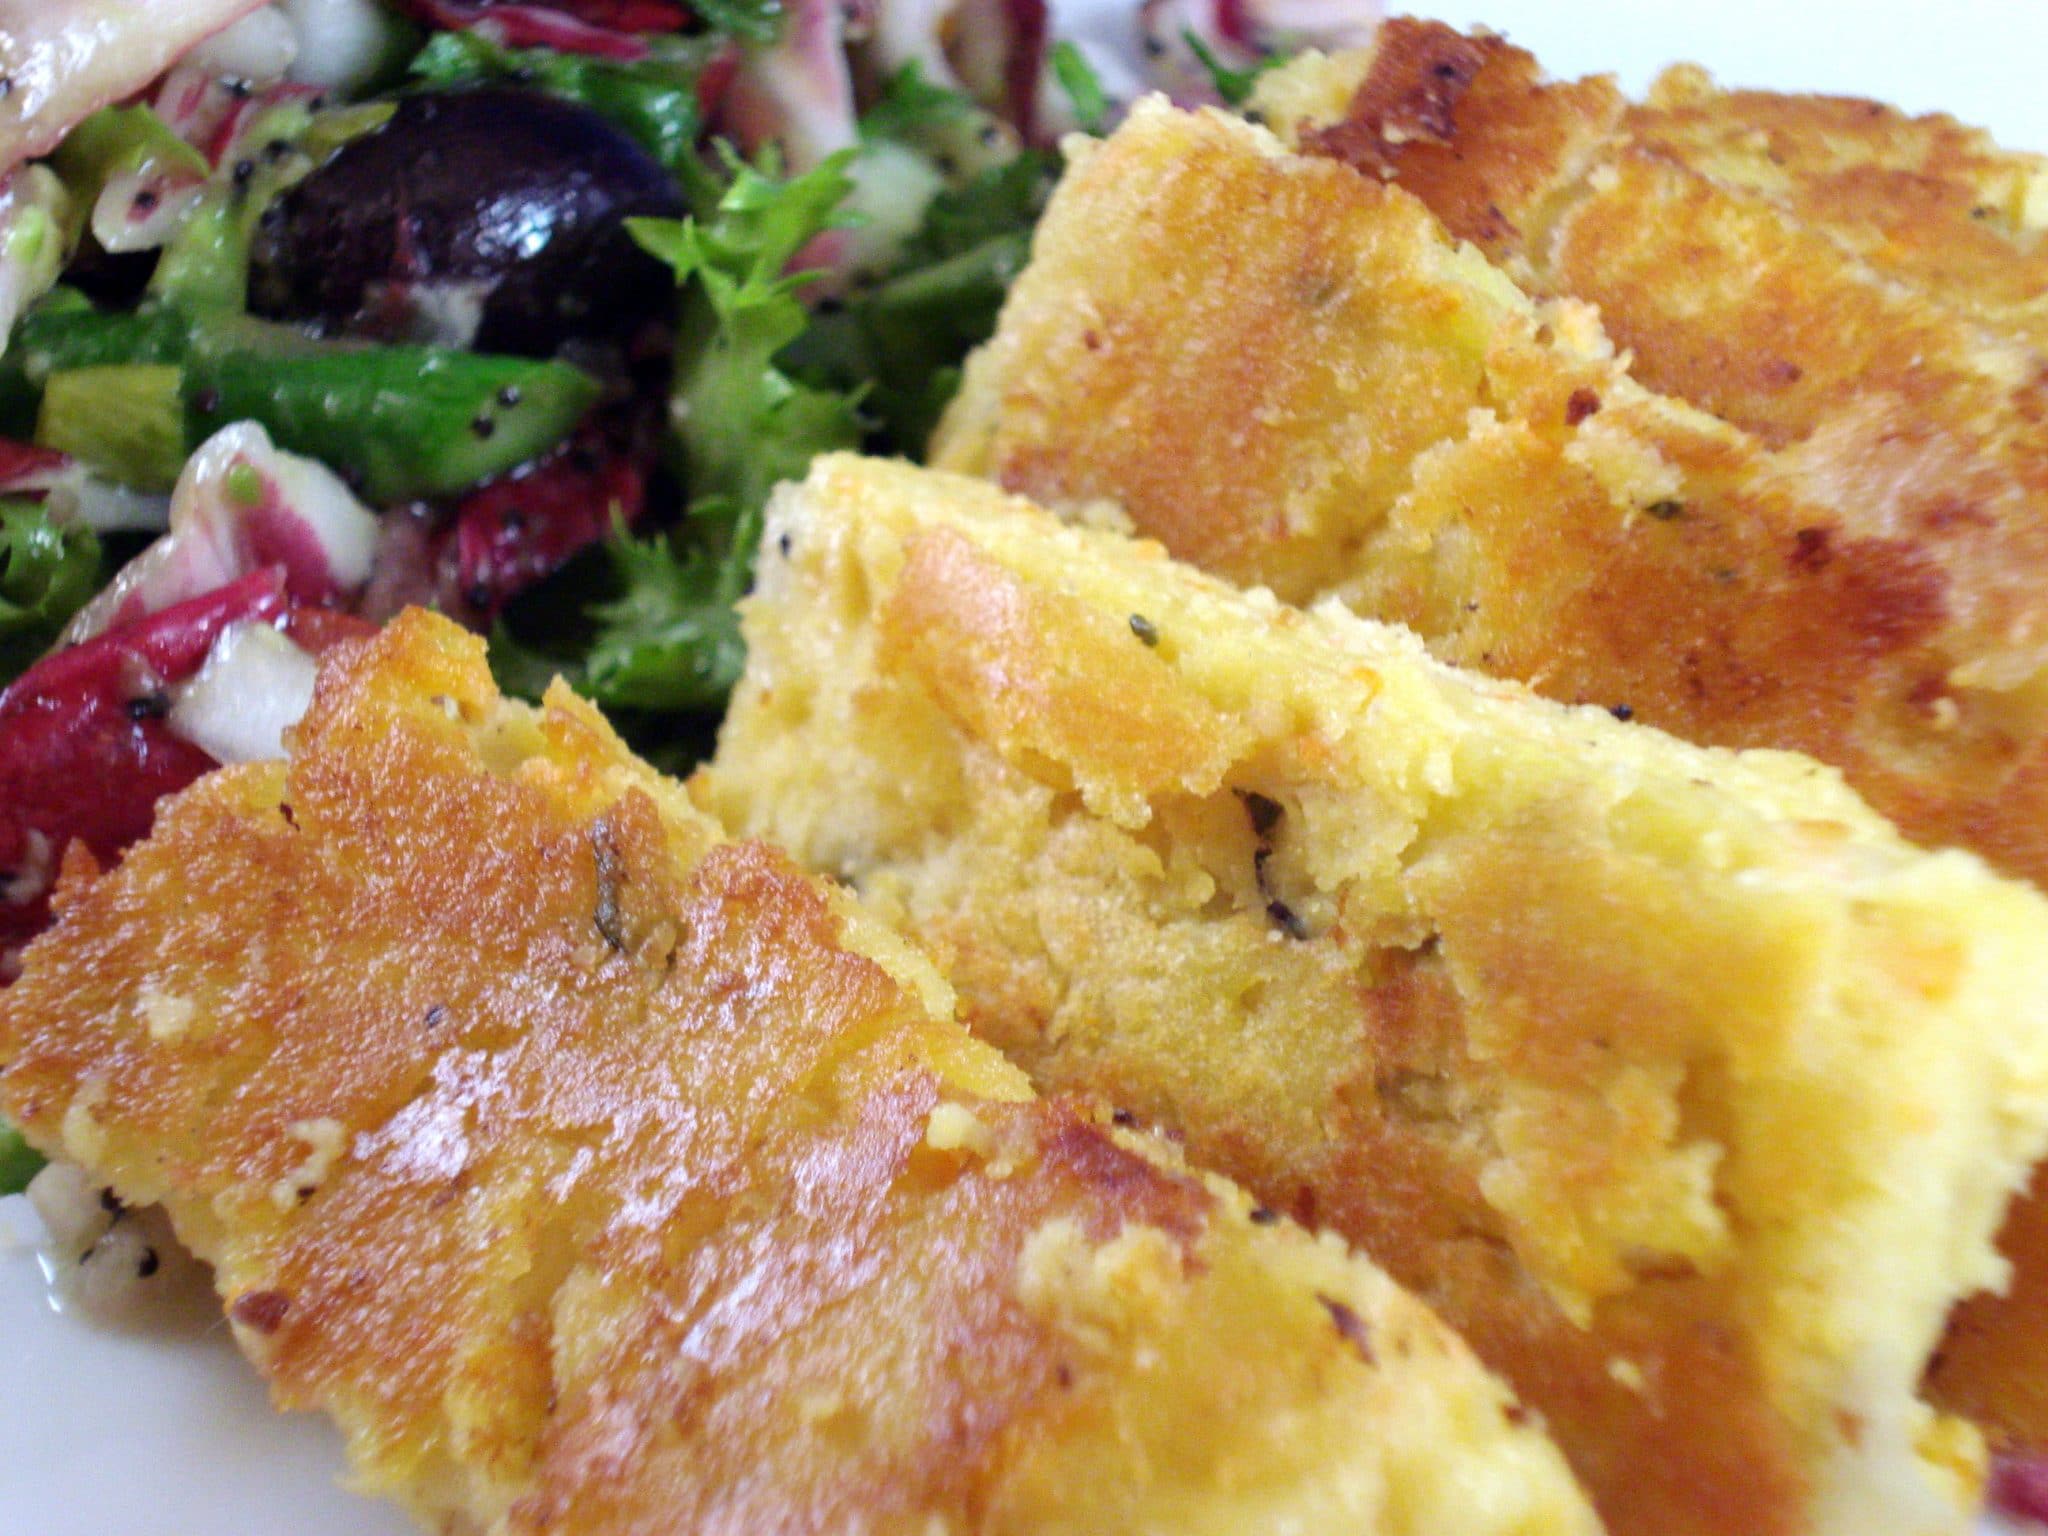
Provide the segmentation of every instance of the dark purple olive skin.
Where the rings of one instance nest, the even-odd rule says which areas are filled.
[[[420,294],[466,286],[484,293],[479,330],[467,341],[478,350],[546,357],[571,340],[616,338],[673,300],[672,280],[663,266],[637,248],[621,225],[628,216],[680,216],[683,202],[667,173],[634,142],[587,108],[529,91],[494,87],[405,97],[383,128],[349,143],[265,212],[252,253],[251,308],[272,318],[315,322],[326,331],[398,339],[407,335]]]

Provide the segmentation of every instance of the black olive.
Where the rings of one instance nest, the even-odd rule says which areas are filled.
[[[406,97],[381,129],[350,142],[279,200],[280,214],[258,230],[252,262],[251,308],[272,318],[317,322],[331,332],[451,342],[496,352],[550,356],[568,339],[615,337],[667,302],[671,287],[665,268],[636,247],[621,225],[631,216],[678,216],[684,204],[670,177],[633,141],[587,108],[523,89],[493,88]],[[473,336],[458,318],[466,313],[476,321]]]
[[[160,253],[153,250],[109,254],[94,239],[85,238],[65,273],[65,281],[82,292],[97,304],[112,308],[133,307],[145,294]]]

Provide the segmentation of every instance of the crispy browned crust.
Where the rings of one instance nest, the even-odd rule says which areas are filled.
[[[1699,404],[1777,444],[1794,444],[1802,483],[1855,519],[1886,522],[1886,503],[1917,499],[1894,546],[1903,560],[1937,558],[1966,522],[1987,530],[1958,596],[1996,580],[2002,563],[2048,594],[2048,357],[2048,160],[2009,152],[1944,114],[1914,118],[1863,99],[1717,89],[1701,69],[1674,67],[1616,121],[1603,80],[1549,83],[1528,53],[1430,22],[1392,21],[1344,120],[1301,133],[1302,147],[1400,181],[1448,225],[1548,291],[1592,301],[1645,384]],[[1939,754],[1951,785],[1931,790],[1874,778],[1853,741],[1829,740],[1793,722],[1763,723],[1739,740],[1804,747],[1848,768],[1860,786],[1918,836],[1961,843],[2038,882],[2048,882],[2048,753],[2031,733],[1960,762]],[[2048,1447],[2048,1196],[2016,1207],[2004,1246],[2016,1269],[2011,1292],[1964,1307],[1933,1383],[1940,1400],[1982,1418],[2005,1441]],[[1438,77],[1432,59],[1459,57],[1459,92],[1424,137],[1386,131],[1386,105]],[[1644,715],[1715,741],[1736,739],[1656,698]],[[1504,185],[1530,213],[1504,222],[1490,196]],[[1631,602],[1657,613],[1652,589],[1624,581]],[[2000,754],[2010,763],[2004,779],[1984,772]]]
[[[939,460],[1061,505],[1113,502],[1179,556],[1298,601],[1334,592],[1366,613],[1411,624],[1441,657],[1526,681],[1555,698],[1602,703],[1700,742],[1798,748],[1832,763],[1917,841],[1973,847],[2006,871],[2048,883],[2048,729],[2042,643],[2048,636],[2048,456],[2035,415],[2040,379],[1952,313],[1865,269],[1767,200],[1731,198],[1700,175],[1635,148],[1615,153],[1568,198],[1519,168],[1499,185],[1535,187],[1511,207],[1557,210],[1531,220],[1636,352],[1634,367],[1777,431],[1778,449],[1638,386],[1569,305],[1535,312],[1491,289],[1428,230],[1413,190],[1498,251],[1503,235],[1465,200],[1526,145],[1599,140],[1599,123],[1530,109],[1458,128],[1452,144],[1405,143],[1392,181],[1260,153],[1213,122],[1111,143],[1072,169],[991,347],[976,363]],[[2019,1404],[2026,1390],[1962,1377],[2029,1358],[2048,1299],[2048,1274],[2024,1266],[2012,1300],[1974,1305],[1972,1324],[2010,1341],[1958,1355],[1939,1383],[1957,1403]],[[1459,107],[1509,96],[1489,76],[1533,90],[1527,57],[1491,44]],[[2048,1444],[2048,1418],[1993,1419],[2007,1436]],[[2048,1209],[2027,1203],[2015,1223],[2048,1222]],[[1501,153],[1483,132],[1507,121]]]
[[[1566,84],[1546,80],[1533,57],[1492,34],[1469,35],[1438,23],[1395,17],[1382,26],[1368,71],[1342,119],[1330,124],[1277,124],[1304,149],[1399,183],[1426,203],[1452,234],[1476,244],[1495,260],[1511,260],[1541,241],[1558,200],[1571,193],[1613,135],[1628,104],[1610,78],[1597,76]]]
[[[2048,158],[2001,149],[1981,131],[1940,113],[1912,118],[1883,103],[1852,98],[1719,89],[1698,67],[1677,66],[1657,80],[1647,100],[1627,113],[1626,133],[1632,141],[1725,183],[1758,193],[1882,271],[2038,348],[2048,344]]]
[[[1917,852],[1814,763],[1713,754],[1427,661],[1406,634],[1240,595],[1163,559],[1154,545],[1061,527],[973,481],[831,457],[781,495],[747,628],[751,661],[700,789],[722,816],[856,879],[940,952],[975,1027],[1048,1086],[1084,1087],[1187,1135],[1190,1148],[1294,1215],[1357,1240],[1435,1304],[1543,1414],[1615,1532],[1932,1532],[1965,1522],[1901,1503],[1913,1450],[1936,1460],[1971,1437],[1922,1420],[1914,1389],[1949,1305],[1987,1276],[1990,1232],[2035,1148],[2015,1146],[1968,1249],[1903,1213],[1875,1244],[1886,1279],[1851,1254],[1878,1205],[1931,1189],[1933,1210],[1960,1212],[1983,1174],[1936,1168],[1923,1133],[1988,1128],[1982,1084],[2006,1081],[2011,1052],[2032,1053],[2048,906],[1961,855]],[[2031,914],[1979,1007],[1942,994],[2007,902]],[[1847,1361],[1893,1361],[1890,1388],[1824,1390]],[[1925,1290],[1909,1321],[1900,1278],[1974,1255],[1981,1261]],[[1939,868],[1969,871],[1973,890],[1900,900]],[[1847,1269],[1775,1287],[1791,1253]],[[1960,1092],[1930,1091],[1929,1063],[1973,1078]],[[1726,1246],[1699,1240],[1701,1218],[1728,1221]],[[1903,1072],[1878,1059],[1920,1040]]]
[[[942,433],[938,458],[1059,506],[1111,501],[1178,556],[1298,602],[1334,592],[1367,613],[1414,626],[1443,658],[1529,681],[1555,698],[1609,704],[1695,741],[1798,748],[1844,768],[1860,790],[1920,840],[1971,844],[2012,872],[2048,878],[2048,588],[2048,515],[1906,400],[1874,399],[1804,443],[1779,452],[1635,384],[1581,311],[1534,309],[1475,257],[1453,251],[1425,209],[1402,189],[1316,159],[1273,156],[1218,119],[1143,119],[1070,172],[990,349],[971,371],[962,410],[985,417],[987,433]]]
[[[1424,201],[1454,235],[1473,241],[1543,290],[1599,304],[1607,331],[1633,352],[1636,377],[1653,388],[1694,402],[1775,444],[1804,439],[1876,398],[1936,426],[2004,468],[2018,496],[2041,495],[2044,444],[2037,433],[2006,451],[2005,435],[2048,414],[2048,387],[2033,348],[2048,331],[2048,256],[2010,228],[2029,167],[1946,119],[1909,119],[1873,104],[1744,93],[1720,97],[1694,72],[1667,76],[1654,107],[1628,107],[1605,77],[1551,83],[1529,54],[1494,37],[1469,38],[1437,22],[1391,21],[1344,119],[1297,129],[1302,147],[1398,182]],[[1397,104],[1427,90],[1435,106],[1427,133],[1408,126]]]
[[[1289,1227],[1253,1224],[1243,1195],[1185,1171],[1154,1144],[1029,1097],[1020,1075],[939,1012],[946,993],[926,965],[764,845],[729,842],[563,689],[537,714],[497,699],[477,640],[415,612],[326,668],[290,763],[222,770],[181,796],[112,875],[73,872],[59,919],[0,1002],[0,1102],[40,1145],[78,1160],[134,1201],[160,1201],[216,1273],[237,1336],[286,1406],[326,1408],[343,1423],[362,1482],[400,1497],[436,1529],[514,1532],[1073,1532],[1103,1520],[1154,1531],[1177,1499],[1203,1531],[1238,1508],[1380,1529],[1374,1511],[1443,1492],[1384,1449],[1387,1405],[1463,1427],[1476,1496],[1449,1491],[1442,1518],[1533,1536],[1593,1529],[1561,1466],[1438,1323],[1365,1266]]]

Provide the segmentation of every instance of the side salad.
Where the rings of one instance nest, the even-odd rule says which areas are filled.
[[[0,987],[43,925],[65,860],[113,861],[150,827],[155,804],[219,763],[272,754],[309,697],[317,654],[413,603],[433,606],[488,634],[503,684],[531,696],[558,674],[608,709],[643,752],[679,768],[706,748],[743,659],[733,605],[748,589],[767,493],[827,449],[919,455],[971,349],[988,335],[1058,169],[1058,136],[1103,129],[1139,89],[1166,88],[1183,101],[1233,99],[1282,50],[1359,43],[1377,20],[1368,0],[1150,0],[1134,12],[1126,59],[1058,38],[1044,0],[276,0],[0,0],[0,587]],[[22,1187],[36,1160],[0,1125],[0,1194]]]

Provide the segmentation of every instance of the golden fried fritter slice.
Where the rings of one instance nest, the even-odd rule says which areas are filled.
[[[1033,1099],[1020,1074],[950,1020],[951,995],[925,960],[765,846],[730,842],[559,684],[539,712],[497,697],[478,640],[415,612],[326,669],[289,763],[222,770],[167,806],[152,837],[89,887],[73,872],[59,919],[0,1002],[0,1101],[36,1142],[139,1201],[160,1201],[216,1274],[238,1339],[288,1406],[325,1408],[343,1424],[361,1484],[401,1498],[434,1530],[502,1533],[1255,1531],[1589,1533],[1597,1528],[1554,1450],[1443,1326],[1379,1272],[1184,1168],[1156,1142]]]
[[[1550,87],[1519,49],[1422,25],[1389,27],[1377,54],[1300,62],[1269,77],[1260,97],[1276,126],[1336,122],[1354,102],[1380,102],[1331,133],[1391,122],[1404,140],[1391,185],[1378,172],[1343,180],[1226,124],[1145,111],[1067,176],[994,341],[977,359],[935,448],[937,459],[1072,510],[1111,504],[1182,557],[1298,601],[1334,592],[1366,613],[1412,624],[1442,658],[1519,678],[1557,699],[1602,702],[1693,740],[1801,749],[1828,761],[1917,841],[1968,845],[2006,871],[2048,885],[2048,496],[2034,392],[2008,350],[1947,347],[1961,324],[1845,260],[1786,260],[1821,240],[1763,201],[1728,198],[1694,172],[1638,149],[1612,154],[1622,103],[1597,81]],[[1587,313],[1564,299],[1533,308],[1492,268],[1445,244],[1405,189],[1509,261],[1577,195],[1581,255],[1599,249],[1606,316],[1677,309],[1700,353],[1651,345],[1677,333],[1635,316],[1636,367],[1658,364],[1723,407],[1809,435],[1777,451],[1634,382]],[[1983,1413],[2003,1438],[2048,1448],[2048,1409],[2019,1413],[2048,1354],[2048,1236],[2048,1191],[2019,1208],[2004,1247],[2020,1264],[2011,1296],[1973,1301],[1936,1381],[1944,1402]],[[1447,144],[1431,81],[1463,84],[1466,113]],[[1407,62],[1370,83],[1374,60]]]
[[[1334,593],[1367,615],[1408,623],[1446,660],[1525,680],[1556,699],[1605,703],[1698,742],[1802,749],[1831,763],[1917,840],[1970,845],[2008,871],[2048,881],[2048,508],[1977,492],[1983,466],[1936,428],[1897,426],[1848,455],[1817,441],[1777,453],[1711,416],[1637,386],[1582,305],[1531,302],[1473,249],[1454,245],[1416,198],[1326,160],[1290,155],[1255,127],[1150,104],[1071,168],[1038,231],[1033,257],[941,431],[934,458],[1072,512],[1110,504],[1180,557],[1296,602]]]
[[[1607,81],[1548,82],[1527,52],[1426,21],[1390,22],[1375,50],[1327,59],[1307,57],[1269,78],[1259,102],[1283,137],[1398,183],[1537,289],[1595,302],[1641,379],[1791,448],[1783,460],[1813,500],[1911,550],[1942,558],[1961,542],[1977,544],[1976,565],[2048,592],[2041,530],[2048,521],[2048,159],[2007,150],[1943,114],[1911,118],[1875,101],[1720,89],[1696,66],[1668,70],[1641,105],[1625,106]],[[1797,721],[1731,735],[1707,725],[1706,740],[1804,747],[1846,767],[1859,785],[1919,837],[1961,841],[2040,883],[2048,883],[2048,765],[2033,712],[2003,721],[1956,759],[1948,709],[1938,704],[1889,751],[1954,782],[1918,791],[1874,777],[1868,764]],[[1978,1298],[1961,1311],[1931,1381],[1938,1401],[1979,1418],[2003,1441],[2048,1450],[2048,1171],[2001,1240],[2016,1272],[2007,1296]],[[1951,569],[1943,605],[1966,609],[1983,589],[1966,566]],[[2003,672],[1964,646],[1950,677]],[[2039,684],[2007,672],[1992,688],[2038,695]],[[1650,708],[1645,716],[1697,734],[1703,723]]]
[[[1927,292],[1993,328],[2048,349],[2048,157],[2003,149],[1983,132],[1942,114],[1911,117],[1881,103],[1853,98],[1721,89],[1697,66],[1678,66],[1666,71],[1625,119],[1630,140],[1729,186],[1761,194],[1884,273]]]
[[[711,765],[692,787],[717,814],[843,876],[939,951],[974,1027],[1050,1087],[1083,1089],[1167,1127],[1274,1205],[1352,1238],[1424,1294],[1543,1415],[1614,1531],[1679,1536],[1960,1531],[1971,1518],[1975,1434],[1918,1401],[1919,1374],[1954,1298],[1999,1278],[1990,1236],[2048,1127],[2048,901],[1964,854],[1916,852],[1821,765],[1788,754],[1709,751],[1435,663],[1402,631],[1238,593],[1136,540],[1061,525],[981,482],[837,457],[775,502],[760,584],[744,616],[751,660]]]
[[[1295,61],[1253,101],[1289,142],[1411,190],[1459,237],[1473,241],[1539,291],[1595,302],[1616,342],[1633,350],[1641,382],[1698,404],[1778,445],[1872,412],[1938,425],[1995,465],[2024,450],[2026,461],[2006,468],[2028,492],[2041,492],[2048,393],[2039,346],[2048,335],[2048,246],[2024,222],[2048,223],[2048,171],[2037,157],[2007,154],[1947,118],[1910,119],[1870,103],[1754,93],[1720,97],[1698,70],[1671,71],[1646,106],[1629,108],[1607,78],[1551,83],[1530,55],[1489,34],[1467,36],[1439,23],[1397,18],[1369,53]]]
[[[1384,180],[1396,180],[1431,208],[1456,237],[1470,241],[1527,280],[1536,274],[1521,262],[1540,260],[1552,225],[1566,201],[1583,193],[1585,181],[1617,144],[1629,103],[1607,75],[1560,83],[1547,78],[1532,55],[1487,32],[1464,33],[1438,22],[1396,16],[1382,24],[1373,48],[1328,55],[1308,51],[1261,78],[1247,108],[1250,116],[1269,125],[1288,146],[1332,158]]]

